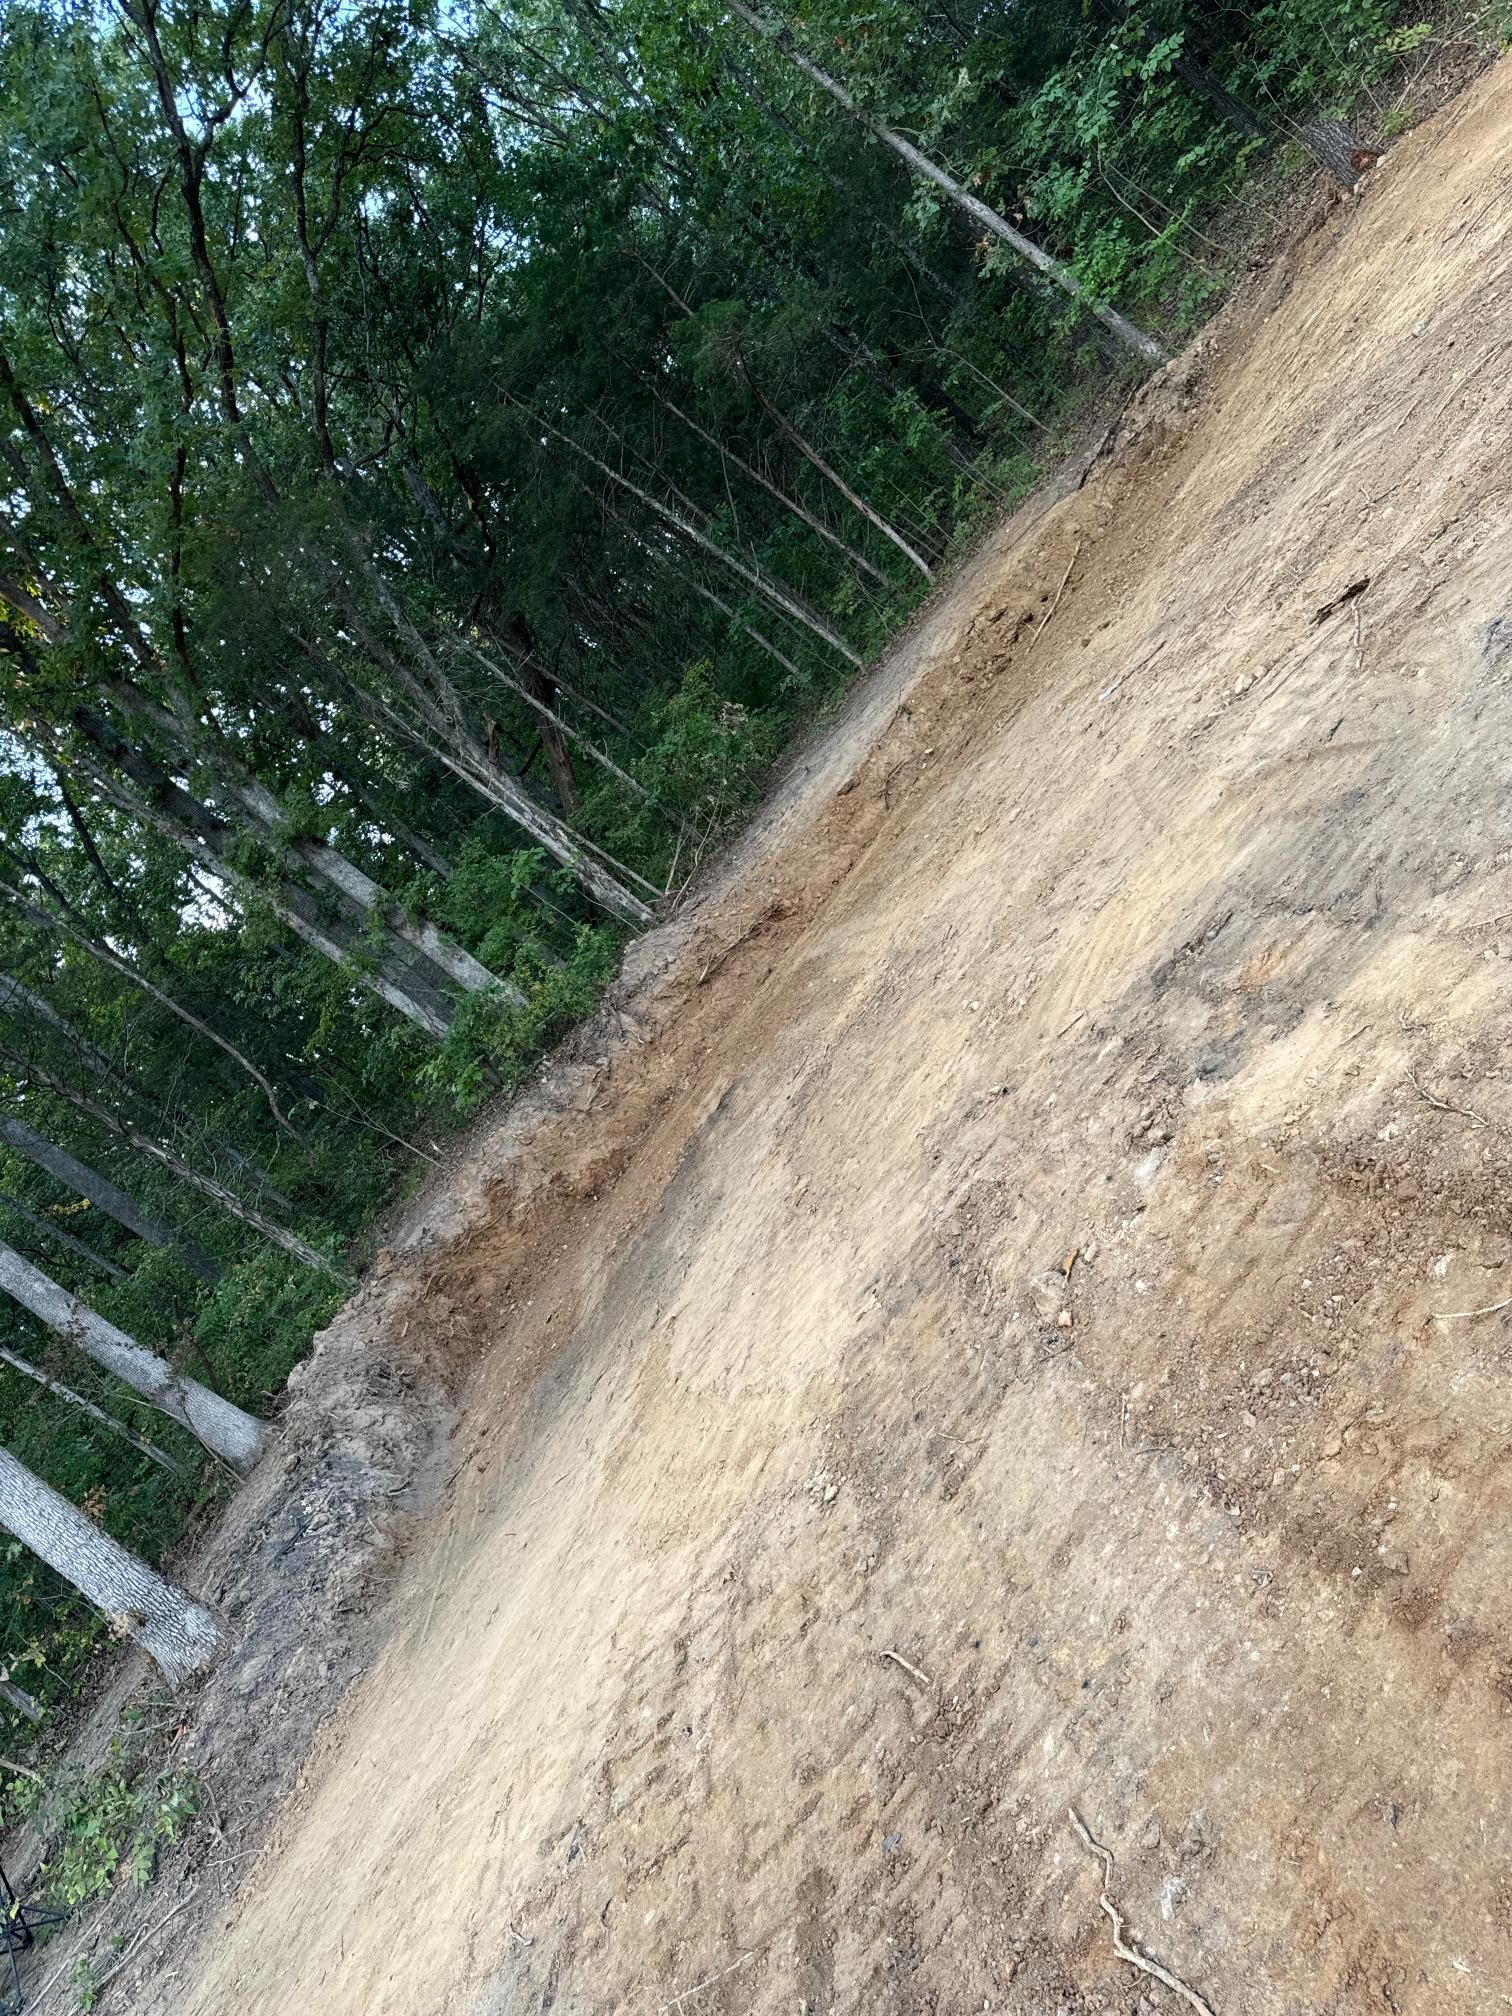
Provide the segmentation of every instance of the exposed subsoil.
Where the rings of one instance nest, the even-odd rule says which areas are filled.
[[[610,1008],[447,1184],[421,1197],[372,1281],[310,1361],[280,1459],[246,1493],[243,1535],[289,1530],[290,1570],[244,1603],[308,1605],[300,1658],[258,1666],[256,1607],[216,1687],[288,1720],[289,1760],[352,1672],[260,1854],[201,1871],[196,1941],[119,1979],[140,2016],[522,2016],[525,2011],[842,2012],[1498,2012],[1512,1994],[1512,1065],[1504,1035],[1512,928],[1512,61],[1414,134],[1137,403],[1080,488],[1016,522],[957,581],[703,900],[640,945]],[[1072,1807],[1115,1858],[1106,1884],[1132,1942],[1185,1991],[1121,1961]],[[310,1496],[317,1461],[346,1491]]]

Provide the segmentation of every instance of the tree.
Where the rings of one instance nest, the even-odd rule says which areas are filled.
[[[218,1642],[217,1626],[209,1611],[125,1549],[67,1499],[22,1465],[6,1450],[0,1449],[0,1524],[104,1614],[115,1631],[140,1643],[155,1661],[169,1685],[175,1687],[211,1662]]]
[[[729,12],[758,34],[770,39],[792,65],[813,81],[913,171],[937,186],[970,222],[994,235],[1074,301],[1082,305],[1126,347],[1148,364],[1165,362],[1167,353],[1160,344],[1105,303],[1090,300],[1073,272],[1010,224],[1008,220],[960,184],[904,136],[862,108],[855,98],[831,75],[799,50],[788,27],[770,28],[757,13],[737,0],[729,0]]]
[[[221,1272],[215,1261],[199,1245],[148,1213],[114,1183],[17,1118],[0,1113],[0,1144],[14,1150],[133,1234],[154,1247],[173,1251],[200,1280],[213,1284]]]
[[[267,1427],[141,1346],[59,1286],[10,1247],[0,1243],[0,1288],[66,1341],[123,1382],[148,1403],[194,1435],[208,1449],[241,1473],[250,1470],[267,1443]]]

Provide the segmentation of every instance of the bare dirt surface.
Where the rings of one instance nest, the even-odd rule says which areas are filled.
[[[1082,488],[1008,533],[932,611],[899,683],[733,873],[641,949],[610,1013],[482,1145],[467,1183],[421,1202],[351,1323],[374,1359],[461,1389],[451,1448],[392,1466],[417,1525],[366,1670],[326,1724],[266,1844],[171,1969],[130,1977],[140,2016],[522,2016],[527,2012],[1024,2012],[1500,2012],[1512,1993],[1512,1103],[1505,1029],[1512,919],[1512,62],[1419,131],[1139,403]],[[1071,1806],[1114,1857],[1107,1893],[1167,1983],[1122,1961]],[[333,1571],[337,1532],[306,1572]]]

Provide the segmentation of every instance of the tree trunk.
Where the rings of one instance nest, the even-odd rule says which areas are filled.
[[[1314,118],[1298,123],[1295,136],[1307,150],[1344,188],[1352,190],[1363,173],[1372,166],[1378,157],[1375,151],[1366,146],[1340,121],[1329,118]]]
[[[864,660],[827,621],[755,561],[747,563],[727,551],[683,514],[674,510],[555,427],[524,408],[527,417],[637,499],[679,533],[707,551],[800,625],[807,628],[858,669],[864,668]]]
[[[45,1711],[36,1699],[6,1676],[0,1678],[0,1699],[33,1723],[40,1723],[44,1718]]]
[[[304,1241],[237,1196],[224,1185],[196,1169],[164,1143],[145,1135],[127,1120],[60,1080],[36,1061],[0,1046],[0,1057],[31,1077],[143,1154],[163,1166],[235,1218],[261,1233],[264,1238],[313,1269],[337,1274],[341,1271]]]
[[[839,82],[797,49],[790,30],[784,24],[775,31],[754,11],[737,0],[729,0],[729,12],[774,47],[796,68],[827,93],[880,142],[891,149],[908,167],[941,189],[966,217],[1001,241],[1104,325],[1124,346],[1148,363],[1165,363],[1167,354],[1154,339],[1105,304],[1090,299],[1070,269],[1012,227],[1008,220],[963,187],[909,140],[864,110]]]
[[[206,1609],[122,1547],[61,1494],[30,1472],[8,1451],[0,1450],[0,1524],[113,1621],[112,1626],[142,1645],[158,1665],[170,1687],[210,1664],[219,1638],[215,1621]]]
[[[117,1081],[120,1074],[108,1058],[83,1036],[43,999],[11,976],[0,974],[0,1009],[13,1016],[34,1019],[61,1036],[93,1075],[104,1080]],[[27,917],[47,928],[56,928],[52,917],[41,912],[4,881],[0,881],[0,893],[10,894]]]
[[[17,1217],[43,1239],[49,1240],[69,1251],[112,1279],[125,1280],[130,1278],[128,1270],[94,1251],[89,1245],[55,1222],[32,1212],[26,1205],[4,1193],[0,1193],[0,1206]]]
[[[281,922],[334,963],[350,967],[356,979],[438,1041],[448,1032],[453,1012],[450,1000],[396,957],[380,951],[375,965],[357,927],[347,921],[325,918],[313,894],[293,882],[280,881],[268,886],[253,884],[232,862],[236,834],[227,823],[189,794],[140,751],[127,744],[87,709],[79,708],[73,718],[82,735],[129,781],[125,785],[101,766],[85,766],[106,798],[165,836],[226,880],[266,899]]]
[[[555,683],[540,663],[537,641],[523,612],[515,612],[510,626],[520,650],[519,665],[519,685],[523,696],[530,702],[541,721],[540,733],[559,806],[564,817],[570,819],[575,811],[577,802],[577,785],[562,722],[557,715],[557,692]]]
[[[410,918],[371,877],[327,841],[308,836],[285,837],[279,832],[284,823],[283,809],[274,794],[227,750],[218,747],[207,761],[216,778],[213,798],[230,800],[242,822],[283,856],[287,866],[296,873],[306,870],[337,891],[360,912],[365,922],[377,917],[394,936],[420,952],[436,969],[473,994],[500,988],[519,1008],[525,1005],[523,993],[498,978],[429,920]],[[138,692],[128,681],[113,684],[112,694],[124,709],[147,720],[177,746],[187,766],[197,760],[181,721]],[[196,809],[213,821],[216,815],[209,806]],[[149,760],[138,756],[139,768]]]
[[[755,382],[743,360],[740,368],[748,386],[761,409],[782,435],[828,480],[862,517],[903,553],[929,583],[933,584],[933,571],[925,560],[887,520],[850,487],[799,431],[765,396]]]
[[[524,994],[489,971],[477,959],[428,920],[410,918],[366,872],[325,841],[301,835],[282,843],[306,869],[335,889],[360,910],[365,919],[377,916],[393,935],[420,952],[439,971],[471,993],[500,990],[517,1006],[524,1006]],[[259,781],[249,776],[232,780],[222,788],[253,821],[264,836],[272,839],[283,814],[275,798]]]
[[[348,677],[346,690],[375,724],[398,735],[431,760],[441,764],[518,825],[570,872],[589,896],[613,916],[641,926],[650,922],[652,911],[618,877],[633,874],[613,863],[619,873],[610,873],[610,857],[536,803],[518,781],[497,766],[470,726],[457,694],[425,642],[405,618],[377,570],[364,569],[392,626],[418,661],[419,673],[406,666],[374,630],[369,615],[339,575],[328,577],[340,607],[375,668],[387,674],[436,742],[403,714],[396,702]],[[637,877],[653,896],[661,892]]]
[[[73,1389],[7,1348],[0,1347],[0,1360],[121,1438],[170,1474],[182,1475],[182,1467],[177,1461]]]
[[[8,894],[28,920],[71,940],[110,970],[122,976],[168,1012],[231,1058],[258,1086],[263,1093],[275,1122],[292,1137],[296,1133],[279,1106],[275,1089],[265,1074],[235,1045],[108,946],[72,925],[64,918],[31,901],[12,884],[0,878],[0,893]],[[22,987],[29,1009],[66,1036],[93,1074],[109,1083],[123,1083],[123,1076],[63,1018]],[[6,987],[16,988],[18,983],[0,981],[0,1005],[11,1006]]]
[[[134,1236],[162,1250],[173,1251],[194,1274],[207,1283],[213,1283],[220,1277],[221,1267],[197,1243],[174,1232],[172,1228],[147,1214],[125,1193],[101,1175],[11,1116],[0,1114],[0,1141],[113,1219]]]
[[[55,1332],[135,1391],[142,1399],[192,1433],[205,1447],[242,1473],[250,1469],[265,1446],[269,1432],[266,1425],[192,1379],[140,1345],[52,1281],[7,1245],[0,1244],[0,1288]]]
[[[842,554],[847,561],[884,588],[892,587],[887,577],[863,554],[834,532],[800,502],[767,478],[754,466],[728,448],[712,433],[679,407],[654,385],[649,386],[659,402],[716,451],[772,497],[788,512]]]
[[[1193,57],[1183,51],[1175,57],[1171,65],[1172,72],[1186,85],[1208,101],[1225,121],[1237,132],[1247,138],[1258,139],[1264,136],[1265,129],[1260,119],[1250,108],[1231,94]],[[1154,30],[1145,30],[1146,47],[1155,41]]]

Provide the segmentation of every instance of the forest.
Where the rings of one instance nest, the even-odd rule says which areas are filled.
[[[163,1563],[256,1458],[288,1372],[351,1287],[378,1212],[437,1164],[447,1133],[591,1009],[626,943],[684,888],[794,736],[824,712],[971,542],[1031,488],[1077,430],[1171,352],[1223,296],[1299,171],[1347,186],[1413,113],[1412,81],[1439,28],[1393,0],[1052,0],[775,7],[662,0],[9,0],[0,50],[0,1347],[0,1748],[78,1692],[110,1634],[139,1636],[169,1672],[192,1668],[214,1626],[200,1612],[157,1618],[150,1565]]]

